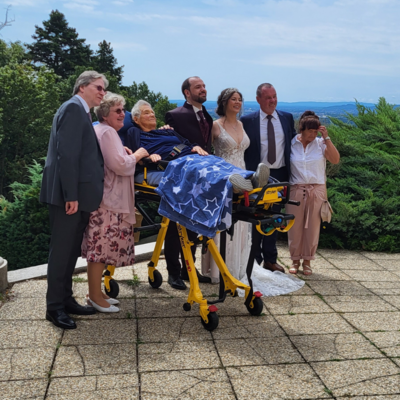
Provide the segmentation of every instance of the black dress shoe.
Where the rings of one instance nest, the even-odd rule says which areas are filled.
[[[94,307],[88,306],[83,306],[78,303],[74,300],[65,305],[65,311],[70,314],[81,315],[91,315],[96,313],[96,309]]]
[[[196,268],[196,270],[197,276],[200,283],[211,283],[211,279],[210,277],[206,277],[200,274]],[[181,279],[185,281],[189,281],[189,277],[188,274],[187,269],[181,269],[181,271],[180,275]]]
[[[168,278],[168,283],[172,288],[180,290],[185,290],[187,287],[185,283],[183,281],[179,276],[175,276],[169,275]]]
[[[63,309],[58,309],[60,310],[47,310],[46,313],[46,320],[47,320],[53,323],[54,325],[63,329],[76,329],[77,327],[74,321]]]

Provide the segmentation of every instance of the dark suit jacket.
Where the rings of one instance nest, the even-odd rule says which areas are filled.
[[[261,148],[260,137],[260,111],[255,112],[242,117],[241,118],[244,129],[249,137],[250,141],[250,145],[245,152],[244,157],[247,170],[255,171],[261,160],[261,156],[260,152]],[[276,110],[282,126],[285,137],[285,152],[284,150],[285,163],[289,178],[290,176],[290,164],[291,142],[292,139],[296,134],[294,123],[293,115],[289,113],[277,110]]]
[[[104,170],[103,158],[98,141],[90,120],[84,108],[79,99],[73,97],[60,107],[54,117],[51,132],[46,162],[44,170],[40,198],[41,202],[63,207],[67,201],[79,201],[79,211],[91,212],[99,207],[103,194]]]
[[[166,113],[165,120],[166,124],[170,125],[171,127],[183,137],[187,139],[192,143],[196,143],[210,154],[211,150],[211,131],[213,123],[213,120],[203,105],[202,109],[203,113],[209,125],[209,134],[208,141],[206,144],[201,133],[200,126],[192,106],[185,101],[184,105]]]

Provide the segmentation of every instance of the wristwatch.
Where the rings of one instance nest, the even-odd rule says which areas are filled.
[[[330,140],[332,139],[328,136],[325,138],[324,139],[325,141]]]

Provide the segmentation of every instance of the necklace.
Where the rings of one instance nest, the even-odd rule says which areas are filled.
[[[230,124],[232,125],[230,126],[235,130],[233,131],[237,132],[237,122],[236,120],[235,125]],[[224,123],[227,123],[227,120],[226,117]]]

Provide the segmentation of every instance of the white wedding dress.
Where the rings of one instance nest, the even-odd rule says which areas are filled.
[[[225,262],[232,275],[244,283],[248,284],[246,273],[246,269],[250,252],[251,244],[251,237],[252,225],[243,221],[238,221],[234,226],[234,234],[232,238],[227,233],[226,242],[226,249]],[[252,277],[254,291],[259,291],[265,296],[274,296],[289,293],[298,290],[304,285],[304,281],[289,275],[284,274],[278,271],[274,272],[269,271],[254,262]],[[240,168],[245,169],[244,153],[250,144],[250,140],[243,128],[243,138],[240,144],[228,133],[217,120],[220,131],[220,135],[214,139],[213,145],[215,150],[215,155]],[[202,258],[202,273],[210,277],[213,283],[219,282],[219,270],[209,251]],[[214,239],[217,247],[221,246],[219,234]],[[244,291],[238,290],[239,296],[244,297]]]

